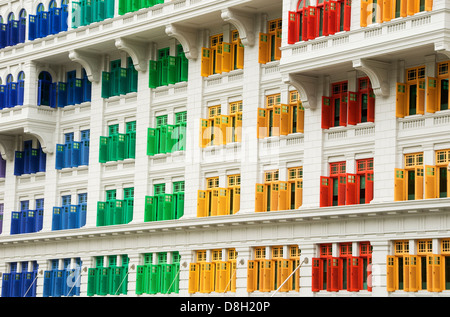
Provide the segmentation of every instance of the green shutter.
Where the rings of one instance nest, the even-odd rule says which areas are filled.
[[[109,98],[111,95],[111,90],[110,77],[110,73],[108,72],[103,71],[102,74],[102,80],[101,97],[104,98]]]
[[[167,83],[170,84],[175,84],[177,81],[177,72],[176,57],[172,56],[168,56],[167,59]]]
[[[147,139],[147,155],[152,156],[158,153],[157,151],[158,147],[157,138],[157,129],[153,128],[148,128]]]
[[[146,196],[145,199],[145,205],[144,222],[155,221],[156,221],[156,214],[157,202],[155,197],[153,196]]]
[[[158,66],[158,62],[156,61],[150,60],[149,63],[149,88],[157,88],[159,85]]]
[[[100,136],[99,155],[99,162],[102,163],[106,163],[108,160],[108,143],[109,139],[108,137]]]
[[[96,225],[99,226],[103,226],[105,225],[106,209],[106,203],[104,202],[97,202],[97,216]]]
[[[126,158],[127,142],[127,134],[118,134],[117,137],[117,160],[123,160]]]

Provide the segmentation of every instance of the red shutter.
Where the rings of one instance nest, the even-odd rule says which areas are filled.
[[[297,23],[297,18],[296,20],[297,15],[296,12],[289,11],[288,30],[288,44],[293,44],[297,42],[298,41],[298,37],[297,30],[298,30]]]
[[[370,90],[368,94],[368,105],[367,120],[370,122],[374,122],[375,110],[375,96],[372,90]]]
[[[303,11],[303,17],[302,24],[303,22],[302,29],[302,40],[306,41],[307,39],[308,41],[308,29],[309,13],[306,7]]]
[[[329,270],[331,271],[331,275],[329,291],[337,291],[341,289],[342,273],[342,260],[339,258],[332,257],[334,258],[329,259],[331,263],[331,266],[329,266]]]
[[[321,176],[320,179],[320,207],[326,207],[331,205],[331,198],[330,200],[332,181],[330,177]]]
[[[346,200],[345,202],[346,196],[346,182],[347,174],[340,174],[338,177],[338,204],[339,206],[344,205],[346,204]]]
[[[330,1],[330,3],[328,15],[328,31],[329,35],[332,35],[336,33],[336,27],[337,7],[337,2],[335,1]]]
[[[346,126],[347,124],[347,100],[348,96],[347,93],[341,93],[340,96],[340,114],[339,116],[340,126]]]
[[[321,259],[317,258],[312,258],[312,284],[311,289],[314,293],[322,289],[321,288],[322,282],[321,283],[322,272],[323,268]]]
[[[366,179],[365,200],[366,203],[370,203],[371,200],[373,200],[374,191],[373,176],[373,172],[367,172],[366,175]]]
[[[325,1],[324,4],[323,16],[322,21],[322,30],[323,36],[325,36],[329,35],[328,28],[328,23],[329,15],[330,5],[329,1]]]
[[[311,6],[307,8],[308,12],[308,18],[307,25],[308,23],[307,32],[307,38],[310,39],[315,39],[316,37],[316,25],[317,21],[316,14],[316,8],[312,6]]]
[[[329,129],[331,125],[331,99],[332,98],[323,96],[322,99],[322,129]]]
[[[351,0],[344,0],[344,31],[348,31],[350,30],[351,20]]]
[[[370,255],[367,259],[367,289],[368,291],[372,291],[372,258]]]
[[[350,92],[349,90],[348,95],[348,124],[352,125],[356,125],[358,121],[358,115],[357,117],[358,111],[358,94],[355,92]]]
[[[347,178],[346,191],[346,204],[348,205],[357,204],[357,175],[355,174],[346,174]]]
[[[349,291],[358,291],[362,289],[362,258],[356,257],[351,257],[350,266],[350,276]]]

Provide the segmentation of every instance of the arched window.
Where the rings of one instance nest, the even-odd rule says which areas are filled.
[[[40,105],[45,105],[49,106],[54,107],[54,102],[51,97],[52,87],[52,79],[51,75],[47,72],[43,71],[39,74],[38,79],[38,97],[37,104]]]
[[[5,100],[4,107],[9,107],[7,108],[13,107],[17,105],[18,88],[16,82],[14,82],[14,78],[12,74],[8,74],[6,78]]]
[[[18,42],[20,43],[24,43],[25,41],[26,27],[26,23],[27,13],[25,9],[22,9],[19,14],[19,27]]]
[[[24,97],[24,90],[25,78],[25,74],[22,70],[18,75],[18,90],[17,101],[17,105],[23,105]]]

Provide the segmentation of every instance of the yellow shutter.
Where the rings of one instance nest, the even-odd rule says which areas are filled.
[[[268,62],[269,62],[269,51],[268,34],[266,33],[259,33],[259,55],[258,59],[259,63],[264,64]]]
[[[405,200],[405,183],[406,171],[403,169],[395,169],[394,192],[394,201],[401,201]]]
[[[281,58],[281,50],[280,50],[282,39],[282,34],[281,30],[276,30],[275,40],[274,55],[275,60],[280,60]]]
[[[274,182],[270,184],[271,188],[270,196],[270,211],[277,211],[278,209],[278,198],[279,186],[279,182]]]
[[[286,292],[290,290],[290,282],[286,281],[290,274],[292,270],[292,260],[284,259],[280,260],[279,259],[277,265],[278,267],[278,273],[277,288],[281,286],[284,282],[284,285],[281,287],[280,292]]]
[[[434,260],[433,255],[426,255],[426,275],[427,287],[427,291],[433,291],[433,266]]]
[[[300,101],[298,101],[297,104],[297,132],[304,133],[304,109]]]
[[[281,182],[280,180],[279,184],[278,197],[278,210],[288,210],[290,209],[289,202],[288,197],[289,199],[288,190],[288,183],[286,182]]]
[[[211,141],[210,137],[211,135],[210,130],[211,128],[210,127],[209,120],[207,119],[200,119],[200,137],[199,135],[200,141],[200,146],[203,148],[207,146],[208,146]]]
[[[223,42],[223,52],[222,67],[222,71],[224,72],[228,72],[232,70],[232,54],[231,47],[232,47],[230,43],[227,43]]]
[[[232,209],[233,214],[236,214],[240,209],[240,187],[236,187],[230,190],[233,190],[233,211]]]
[[[415,167],[415,200],[422,199],[423,199],[424,195],[424,178],[423,173],[424,175],[424,171],[423,167]]]
[[[408,255],[403,255],[403,290],[407,292],[410,291],[410,256]]]
[[[444,288],[444,268],[443,264],[442,257],[441,255],[433,255],[432,274],[433,278],[432,279],[432,285],[433,283],[432,290],[434,292],[441,292]]]
[[[247,292],[251,292],[255,291],[256,288],[255,287],[257,279],[257,271],[256,269],[257,265],[256,261],[250,260],[249,259],[247,266]]]
[[[383,11],[382,17],[383,15],[382,20],[383,22],[390,21],[392,18],[392,11],[393,13],[392,2],[394,0],[383,0],[383,6],[382,13]]]
[[[407,4],[407,15],[414,15],[416,12],[416,2],[418,1],[414,0],[406,0]]]
[[[273,121],[272,132],[271,136],[278,136],[280,135],[281,121],[281,105],[275,105],[273,108]]]
[[[221,43],[222,44],[217,44],[217,47],[215,52],[216,56],[215,61],[215,69],[216,73],[222,73],[223,61],[223,44]]]
[[[303,181],[301,178],[300,180],[296,180],[295,185],[295,208],[300,208],[302,204],[303,188]]]
[[[243,69],[244,67],[244,47],[240,41],[239,42],[240,43],[236,44],[237,46],[236,57],[236,67],[239,69]]]
[[[229,116],[225,115],[221,115],[220,118],[221,139],[221,144],[224,144],[231,143],[232,139],[231,130],[231,119]]]
[[[434,0],[425,0],[425,11],[432,11],[433,1]]]
[[[213,269],[214,265],[213,263],[206,262],[204,263],[200,263],[200,290],[198,290],[202,293],[209,293],[214,290],[213,289],[214,281],[213,275],[214,271]]]
[[[436,174],[436,167],[434,166],[425,166],[425,199],[433,198],[437,198],[437,194],[436,187],[437,183],[436,182],[437,179]]]
[[[396,86],[396,117],[401,118],[403,118],[406,114],[406,85],[402,83],[397,83]]]
[[[395,275],[396,271],[397,259],[395,256],[387,256],[387,262],[386,260],[387,265],[386,272],[386,284],[387,290],[388,292],[392,292],[396,290],[396,279]]]
[[[255,193],[255,212],[261,212],[265,211],[264,205],[265,197],[265,185],[263,184],[256,184]]]
[[[211,50],[208,48],[202,48],[201,67],[201,76],[203,77],[207,77],[211,75],[211,57],[210,59]]]
[[[418,291],[419,289],[420,271],[418,265],[418,260],[417,262],[418,257],[415,255],[410,255],[409,257],[410,261],[409,266],[409,291],[414,292]]]
[[[401,17],[405,17],[409,14],[407,13],[408,11],[408,1],[406,0],[402,0],[404,1],[400,1],[400,15]]]
[[[289,105],[284,105],[284,104],[280,106],[280,135],[288,135],[290,132],[290,109]]]
[[[197,202],[197,217],[203,217],[207,216],[206,209],[206,191],[202,190],[200,190],[198,191]]]
[[[427,77],[426,98],[426,111],[430,113],[432,113],[436,112],[438,108],[437,105],[438,101],[437,84],[437,79],[432,77]]]
[[[188,291],[189,293],[193,293],[198,292],[199,273],[198,271],[199,265],[196,263],[190,263],[189,268],[189,282]]]
[[[262,260],[261,263],[261,268],[260,287],[260,291],[264,292],[268,292],[272,290],[273,290],[274,280],[274,261],[272,260]]]
[[[229,213],[228,196],[228,189],[226,188],[218,188],[218,209],[217,214],[220,215],[228,215]]]
[[[266,113],[267,113],[265,108],[258,108],[257,128],[257,137],[259,138],[263,138],[267,137],[267,126]]]
[[[417,114],[424,114],[425,102],[425,80],[423,79],[419,79],[418,82],[417,104]]]
[[[209,207],[210,212],[210,216],[217,216],[218,214],[218,202],[219,190],[218,188],[214,188],[209,191],[210,197],[210,209]]]
[[[363,27],[367,27],[368,23],[367,24],[368,16],[368,4],[369,4],[367,0],[361,0],[360,17],[360,26]]]
[[[235,126],[235,142],[241,142],[242,138],[242,114],[243,113],[240,112],[236,113]]]

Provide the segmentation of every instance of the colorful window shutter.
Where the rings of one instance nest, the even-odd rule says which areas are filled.
[[[348,205],[357,204],[357,175],[355,174],[346,174],[346,182],[347,180],[346,187],[346,204]]]
[[[201,76],[203,77],[207,77],[211,75],[211,56],[210,58],[211,50],[208,48],[202,48],[201,67]]]
[[[415,199],[423,199],[424,188],[424,168],[422,167],[415,167]]]
[[[348,95],[348,124],[352,125],[356,125],[359,121],[357,117],[358,113],[358,104],[359,100],[358,95],[356,92],[350,92],[349,90]]]
[[[202,190],[200,190],[198,191],[197,200],[197,217],[205,217],[207,216],[206,201],[206,191]]]
[[[258,108],[257,130],[257,137],[260,138],[264,138],[268,136],[266,114],[267,113],[265,108]]]
[[[332,181],[330,177],[321,176],[320,179],[320,207],[324,207],[331,206],[331,198],[330,196],[332,192]]]
[[[321,125],[322,129],[329,129],[331,125],[331,99],[328,97],[323,96],[322,99],[322,119],[321,117],[322,122]]]
[[[425,199],[433,198],[437,198],[436,185],[436,167],[434,166],[425,166]]]
[[[255,193],[255,212],[261,212],[265,211],[265,207],[264,209],[265,203],[265,185],[263,184],[256,184]]]
[[[351,0],[344,0],[344,4],[343,2],[344,8],[344,23],[343,27],[344,31],[348,31],[350,30],[351,20]],[[342,6],[342,3],[341,4]]]
[[[297,15],[296,12],[289,11],[288,30],[288,44],[293,44],[297,42],[298,41],[297,28],[297,23],[296,19]]]
[[[438,102],[437,80],[437,78],[429,77],[427,77],[427,78],[427,85],[426,92],[427,90],[426,99],[426,111],[432,113],[436,112],[438,108],[437,106]]]
[[[270,36],[266,33],[259,33],[259,49],[258,62],[262,64],[269,62],[269,49],[268,36]]]
[[[399,118],[403,118],[406,114],[406,85],[402,83],[397,83],[396,86],[396,117]]]
[[[316,15],[316,8],[312,6],[311,6],[307,8],[308,12],[307,25],[307,39],[314,39],[316,36],[316,26],[317,22]]]
[[[403,169],[395,169],[395,175],[394,196],[394,201],[400,201],[405,200],[405,183],[406,171]]]
[[[222,54],[223,52],[221,69],[224,72],[228,72],[232,70],[232,45],[229,43],[224,43],[226,42],[222,43]]]

